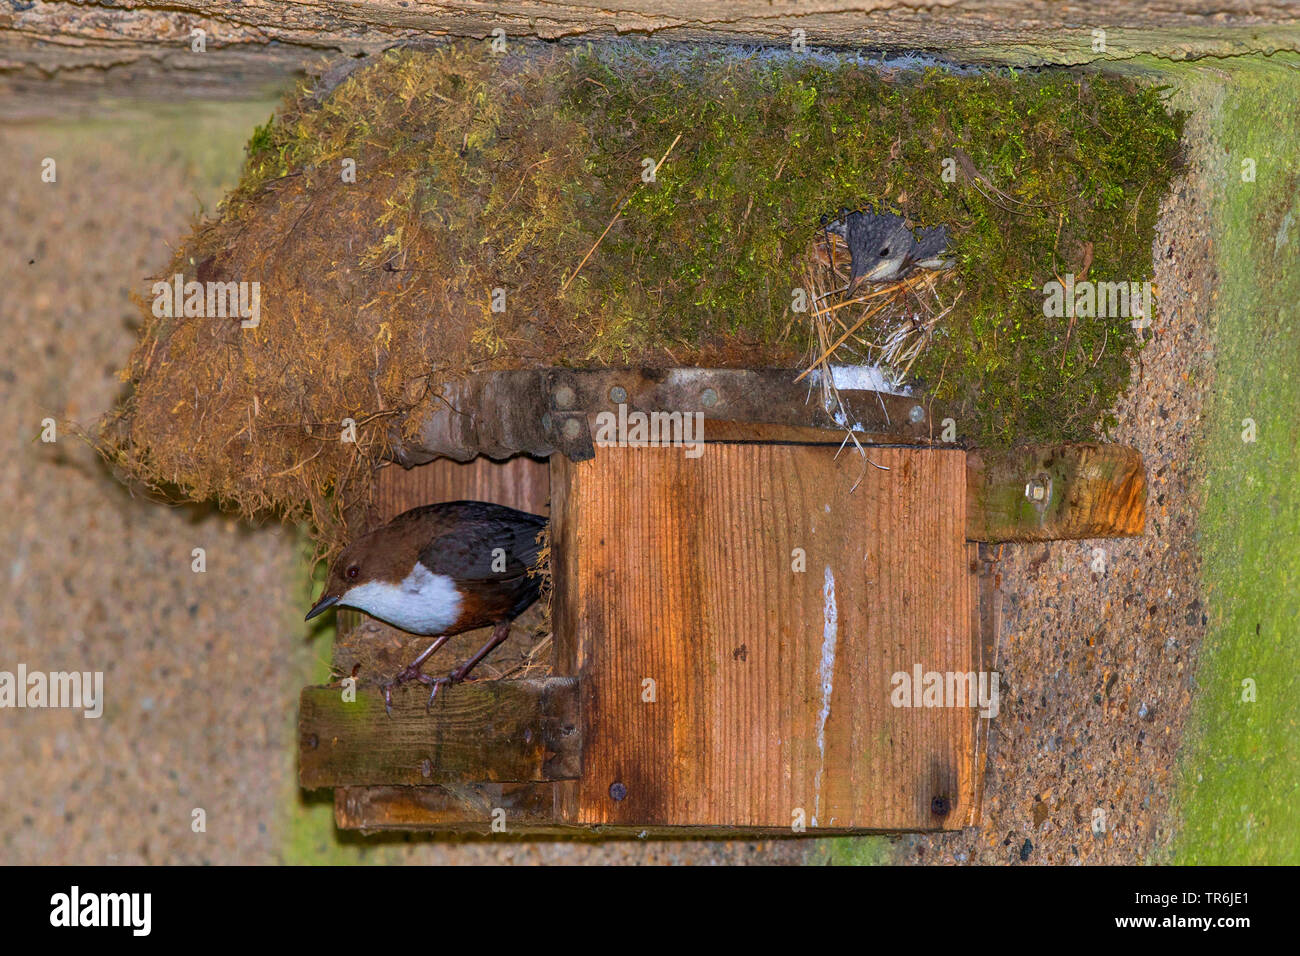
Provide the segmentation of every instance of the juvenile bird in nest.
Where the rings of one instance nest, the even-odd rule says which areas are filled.
[[[827,232],[840,236],[848,245],[851,258],[851,273],[848,290],[855,288],[859,281],[883,282],[904,278],[917,268],[936,269],[951,267],[952,262],[943,258],[948,246],[947,232],[944,226],[920,227],[914,235],[900,215],[870,209],[851,212],[841,208],[840,218],[830,223],[824,216],[821,223]]]
[[[431,687],[429,706],[441,687],[463,681],[472,669],[508,636],[511,622],[538,599],[541,579],[528,571],[537,564],[540,534],[548,519],[508,507],[480,501],[452,501],[418,507],[395,517],[387,524],[356,539],[344,549],[332,566],[322,595],[306,615],[308,621],[332,606],[353,607],[403,630],[419,635],[438,635],[429,647],[382,689],[391,716],[391,688],[413,680]],[[492,637],[477,653],[445,676],[435,678],[422,673],[422,664],[454,634],[494,624]]]

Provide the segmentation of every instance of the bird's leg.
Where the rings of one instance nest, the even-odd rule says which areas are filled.
[[[432,689],[426,709],[431,706],[441,686],[459,683],[464,681],[471,670],[494,649],[506,640],[509,634],[511,621],[505,621],[496,625],[490,640],[469,659],[447,675],[432,681]]]
[[[421,666],[426,659],[449,640],[449,636],[439,636],[409,665],[400,672],[390,681],[381,686],[385,701],[386,711],[391,718],[391,694],[392,688],[410,680],[417,680],[423,683],[429,683],[433,680],[422,673]]]

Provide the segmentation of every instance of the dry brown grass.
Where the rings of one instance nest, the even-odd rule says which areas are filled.
[[[805,286],[809,293],[809,317],[816,349],[800,379],[821,368],[820,382],[831,389],[830,363],[875,365],[893,374],[901,384],[933,338],[943,318],[949,314],[961,296],[960,289],[945,301],[941,291],[955,275],[955,270],[918,270],[901,279],[888,282],[858,284],[856,288],[849,289],[850,256],[847,245],[841,237],[823,232],[817,237],[803,267]]]

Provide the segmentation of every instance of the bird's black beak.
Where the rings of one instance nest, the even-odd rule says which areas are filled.
[[[325,595],[309,610],[304,619],[305,621],[310,620],[334,605],[339,601],[339,597]]]

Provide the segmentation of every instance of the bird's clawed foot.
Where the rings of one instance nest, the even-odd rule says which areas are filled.
[[[426,712],[431,712],[432,705],[439,691],[442,687],[464,682],[466,678],[462,668],[458,668],[447,675],[434,679],[428,679],[423,682],[431,685],[432,689],[426,705]]]
[[[444,687],[463,682],[467,679],[461,667],[441,677],[433,677],[422,672],[416,664],[407,667],[392,680],[381,685],[387,714],[391,718],[392,688],[412,680],[432,688],[426,705],[426,712],[430,711],[433,703],[440,689]]]
[[[413,680],[425,684],[435,683],[438,679],[430,677],[422,672],[422,665],[428,657],[449,639],[445,636],[440,636],[409,665],[400,672],[390,681],[380,685],[385,701],[385,707],[387,714],[391,719],[392,691],[393,687],[398,686]]]
[[[386,711],[391,718],[391,691],[393,687],[413,680],[432,688],[425,710],[430,711],[437,694],[442,687],[465,682],[468,674],[484,657],[505,640],[509,633],[510,621],[502,621],[495,626],[492,637],[475,655],[445,676],[435,678],[422,673],[421,666],[428,657],[449,639],[442,635],[427,649],[391,681],[380,686],[384,695]]]

